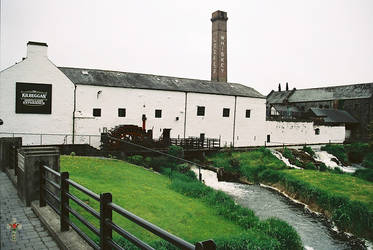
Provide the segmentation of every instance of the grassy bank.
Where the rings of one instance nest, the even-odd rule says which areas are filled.
[[[322,172],[314,170],[302,170],[288,169],[283,162],[279,160],[266,149],[260,149],[251,152],[237,153],[219,153],[210,157],[209,159],[215,167],[222,167],[229,172],[232,167],[232,159],[238,160],[234,171],[238,172],[243,176],[252,181],[266,183],[275,186],[281,186],[285,191],[308,204],[315,204],[342,229],[373,240],[373,183],[345,174],[338,174],[330,172]]]
[[[178,236],[191,242],[195,242],[212,238],[218,245],[218,249],[302,249],[301,241],[295,230],[284,222],[273,218],[261,222],[251,210],[240,207],[226,194],[211,189],[199,182],[190,174],[183,174],[173,171],[171,181],[167,176],[171,175],[170,168],[159,169],[166,175],[161,175],[145,169],[122,161],[80,157],[61,156],[61,171],[69,171],[72,179],[97,193],[112,192],[114,202],[135,214]],[[159,238],[145,231],[122,217],[118,216],[114,213],[114,221],[130,232],[149,243],[157,249],[174,249],[170,245],[159,240]],[[98,203],[75,190],[71,192],[99,211]],[[98,228],[98,220],[71,202],[71,205]],[[133,248],[125,241],[119,240],[126,249]],[[84,229],[84,225],[78,223],[80,227]],[[94,234],[90,234],[91,237],[97,239]],[[119,239],[118,234],[113,237]]]

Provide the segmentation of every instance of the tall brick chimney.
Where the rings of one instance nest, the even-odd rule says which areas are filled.
[[[212,13],[212,19],[211,17],[212,27],[212,43],[211,66],[211,81],[227,82],[227,22],[228,18],[226,12],[220,11],[219,10]]]

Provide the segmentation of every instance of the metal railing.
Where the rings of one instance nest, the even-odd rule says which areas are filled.
[[[170,139],[171,145],[179,146],[185,149],[219,149],[221,146],[221,141],[220,139],[210,138],[201,139],[199,138],[191,137],[189,138],[172,138]]]
[[[0,135],[5,135],[15,137],[20,136],[25,138],[25,142],[31,142],[30,144],[46,145],[61,144],[72,144],[74,138],[75,144],[88,144],[92,146],[97,146],[97,141],[100,141],[101,135],[97,135],[85,134],[84,135],[78,134],[73,135],[71,134],[38,133],[16,132],[0,132]]]
[[[118,205],[112,202],[112,197],[111,193],[103,193],[99,195],[70,179],[68,172],[58,172],[46,166],[40,165],[40,197],[39,204],[41,208],[48,204],[60,217],[60,231],[68,231],[70,226],[74,230],[94,249],[125,249],[114,241],[112,235],[114,231],[141,249],[153,249],[152,247],[121,227],[113,221],[113,211],[174,245],[182,249],[198,250],[209,249],[213,250],[216,249],[215,243],[211,240],[199,242],[194,245],[166,231],[147,221],[124,209]],[[76,196],[70,193],[69,186],[72,186],[100,203],[100,212],[98,212]],[[79,206],[83,208],[99,220],[100,228],[97,228],[69,205],[70,199]],[[100,239],[98,244],[93,240],[74,223],[70,219],[70,213],[83,224]],[[53,181],[48,175],[52,175],[59,179],[59,183]],[[59,207],[55,206],[53,202],[46,197],[50,197],[59,204]],[[59,195],[53,192],[48,186],[52,187],[58,191]]]

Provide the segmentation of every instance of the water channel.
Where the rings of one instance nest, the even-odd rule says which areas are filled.
[[[206,185],[218,190],[223,191],[232,196],[237,203],[254,211],[256,215],[263,219],[271,217],[276,217],[285,221],[294,227],[300,236],[303,243],[306,249],[322,249],[351,249],[349,242],[340,238],[328,225],[325,219],[316,216],[309,213],[303,208],[298,206],[287,198],[270,189],[257,185],[250,185],[227,182],[218,182],[216,172],[201,169],[202,177]],[[192,169],[197,174],[198,176],[198,169]]]

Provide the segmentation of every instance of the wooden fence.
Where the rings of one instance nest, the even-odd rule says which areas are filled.
[[[111,193],[103,193],[99,195],[86,188],[70,179],[68,172],[58,172],[46,166],[40,165],[40,207],[44,207],[48,204],[60,217],[60,227],[61,231],[68,231],[70,226],[74,230],[94,249],[124,249],[113,240],[112,235],[113,230],[132,243],[142,249],[153,249],[150,245],[128,232],[113,221],[113,212],[123,216],[128,219],[147,230],[167,241],[181,249],[196,250],[216,250],[216,244],[211,240],[199,242],[194,245],[168,232],[145,220],[133,214],[112,202],[112,197]],[[69,192],[70,185],[100,203],[100,212],[98,212],[74,195]],[[98,229],[88,221],[68,204],[71,199],[78,205],[83,208],[99,220],[100,228]],[[71,214],[87,227],[91,231],[100,238],[99,244],[94,241],[75,224],[70,219],[69,214]],[[58,190],[56,194],[52,189]],[[59,178],[59,181],[53,181]],[[52,178],[48,177],[55,176]]]

